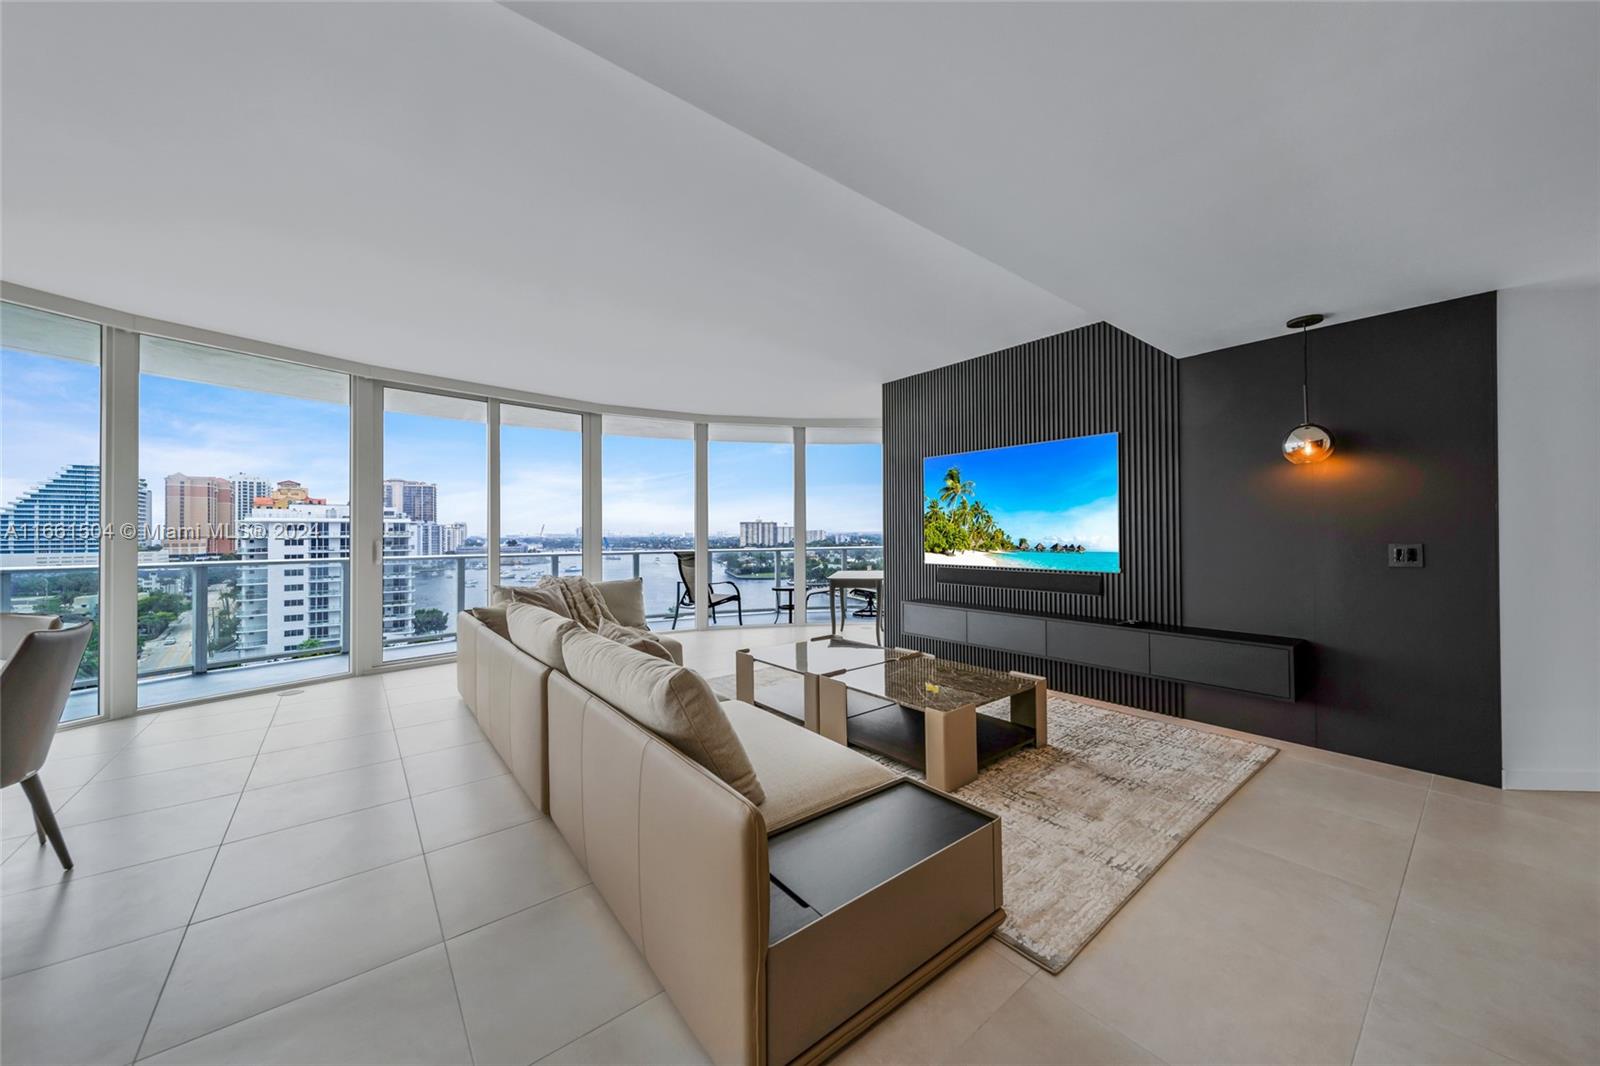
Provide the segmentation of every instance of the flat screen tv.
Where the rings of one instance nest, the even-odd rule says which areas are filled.
[[[925,458],[923,473],[924,562],[931,564],[1120,573],[1118,434],[1108,433]]]

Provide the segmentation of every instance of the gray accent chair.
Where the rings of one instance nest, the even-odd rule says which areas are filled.
[[[74,865],[38,774],[47,758],[79,665],[90,638],[92,626],[88,623],[62,629],[56,616],[7,615],[3,620],[4,667],[0,671],[0,788],[19,783],[32,808],[40,844],[49,839],[64,869],[70,870]]]

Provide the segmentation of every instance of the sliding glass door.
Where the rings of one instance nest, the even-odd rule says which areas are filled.
[[[603,418],[602,481],[603,579],[642,577],[647,616],[654,621],[676,620],[676,624],[693,626],[694,610],[684,595],[683,575],[691,568],[695,542],[695,450],[694,423],[662,419],[607,416]]]
[[[499,430],[500,584],[529,586],[544,576],[582,573],[582,420],[579,415],[504,403],[499,406]]]
[[[150,531],[142,543],[137,578],[138,706],[145,707],[349,672],[348,604],[350,554],[349,377],[330,370],[146,335],[139,344],[139,468],[142,509],[150,514]]]
[[[720,599],[713,624],[769,624],[790,621],[797,600],[793,586],[793,555],[796,542],[793,429],[787,426],[709,424],[708,428],[707,477],[709,581],[713,604]]]
[[[383,425],[382,596],[381,617],[384,662],[454,653],[458,611],[488,604],[488,422],[486,401],[385,387]]]

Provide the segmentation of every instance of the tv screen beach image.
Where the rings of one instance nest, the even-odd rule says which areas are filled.
[[[1114,573],[1120,571],[1118,434],[1106,434],[930,457],[924,459],[923,502],[924,562],[945,565],[992,566]]]

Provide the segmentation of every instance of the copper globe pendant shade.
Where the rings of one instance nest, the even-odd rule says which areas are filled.
[[[1329,430],[1310,421],[1308,391],[1309,345],[1308,328],[1324,321],[1322,314],[1310,314],[1291,319],[1285,324],[1289,328],[1302,330],[1302,422],[1287,435],[1282,444],[1282,454],[1288,462],[1299,465],[1321,462],[1334,452],[1334,440]]]

